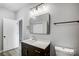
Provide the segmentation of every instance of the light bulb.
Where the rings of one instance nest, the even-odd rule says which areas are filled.
[[[38,9],[35,9],[35,8],[31,10],[30,15],[31,13],[31,17],[36,16],[49,12],[49,5],[43,4],[45,5],[38,6]]]
[[[33,11],[30,11],[30,16],[31,18],[34,14]]]
[[[50,11],[49,10],[49,6],[45,5],[43,7],[43,11],[46,12]]]

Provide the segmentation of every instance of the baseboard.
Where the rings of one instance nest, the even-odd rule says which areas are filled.
[[[14,48],[9,50],[3,51],[5,50],[1,50],[0,53],[12,50],[18,48],[17,46],[16,48]]]

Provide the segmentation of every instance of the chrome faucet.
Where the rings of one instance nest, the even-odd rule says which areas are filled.
[[[33,40],[36,40],[36,37],[35,36],[31,36],[32,41]]]

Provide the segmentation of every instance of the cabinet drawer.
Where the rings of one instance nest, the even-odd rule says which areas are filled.
[[[28,51],[28,55],[33,56],[39,56],[43,55],[41,50],[40,50],[33,48],[29,48]]]
[[[32,50],[28,50],[28,56],[40,56],[41,55],[40,52],[36,52]]]
[[[43,56],[45,52],[44,50],[33,46],[32,46],[28,48],[28,55],[33,56]]]

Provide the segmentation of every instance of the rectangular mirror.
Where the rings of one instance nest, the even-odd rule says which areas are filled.
[[[50,32],[50,18],[48,12],[47,14],[39,15],[40,16],[35,16],[35,17],[30,19],[30,32],[33,34],[49,34]]]

